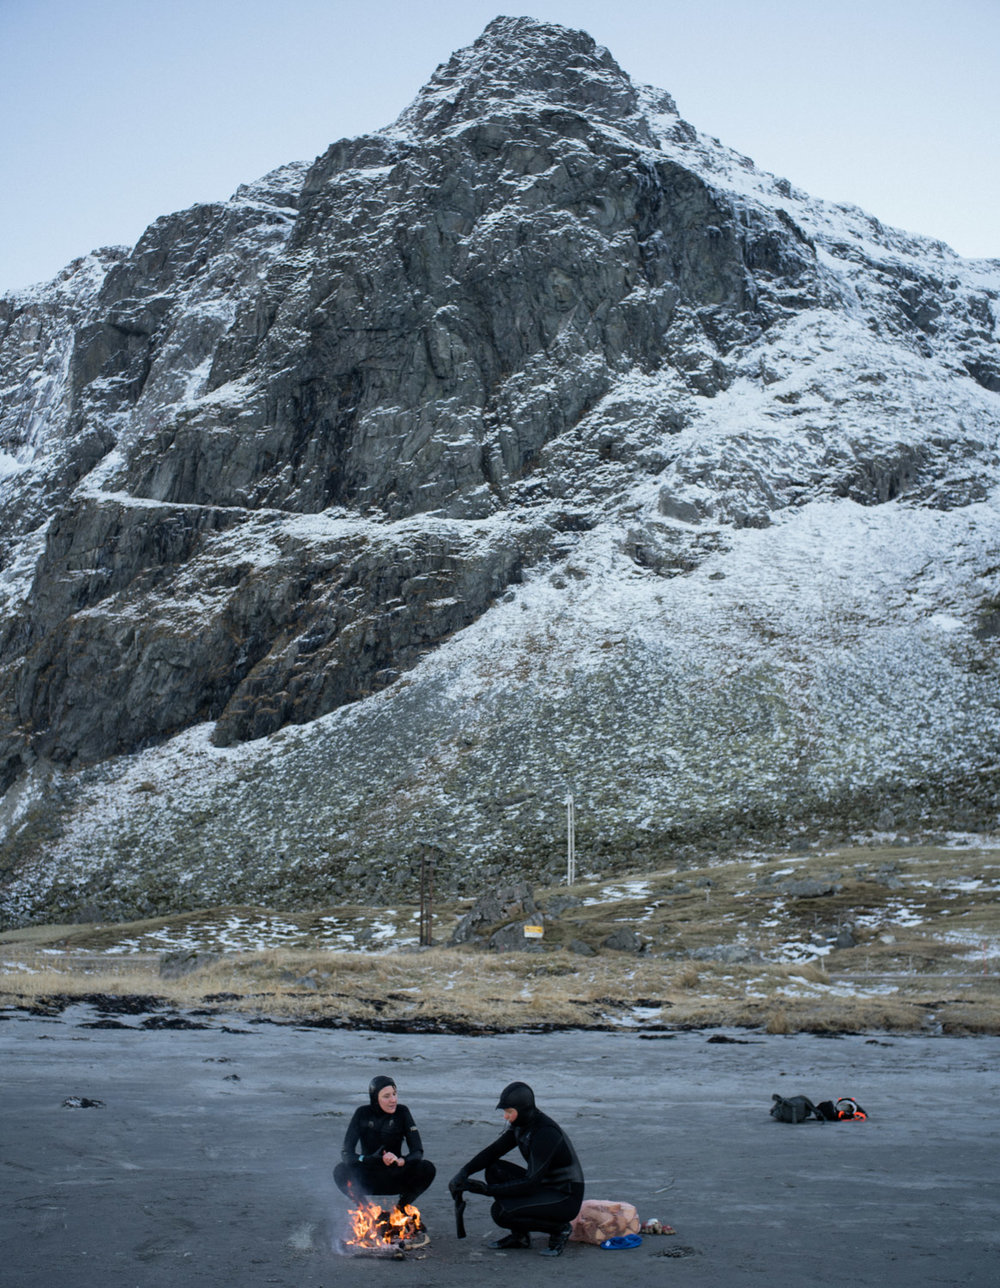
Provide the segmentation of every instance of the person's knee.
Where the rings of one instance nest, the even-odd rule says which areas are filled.
[[[435,1177],[436,1173],[436,1166],[427,1160],[417,1160],[405,1168],[401,1179],[400,1194],[406,1196],[407,1201],[416,1198],[429,1188]]]
[[[490,1210],[490,1214],[494,1224],[507,1229],[517,1229],[524,1228],[523,1214],[515,1207],[511,1207],[500,1200],[494,1200]]]

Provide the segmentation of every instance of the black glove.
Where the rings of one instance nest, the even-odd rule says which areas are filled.
[[[449,1181],[448,1185],[449,1191],[453,1199],[457,1199],[468,1187],[468,1176],[465,1172],[460,1171]]]
[[[481,1195],[490,1195],[490,1190],[485,1182],[475,1179],[469,1179],[465,1181],[465,1190],[470,1193]]]

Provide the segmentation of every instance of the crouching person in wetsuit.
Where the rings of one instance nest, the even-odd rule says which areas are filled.
[[[435,1165],[424,1158],[421,1140],[408,1106],[398,1103],[396,1085],[390,1077],[377,1076],[369,1084],[369,1105],[359,1107],[353,1115],[344,1138],[341,1161],[334,1169],[334,1180],[340,1190],[357,1203],[369,1195],[399,1195],[396,1207],[402,1211],[429,1187],[436,1173]],[[408,1151],[405,1158],[402,1153],[404,1140]]]
[[[572,1231],[571,1222],[580,1212],[584,1191],[583,1171],[569,1138],[550,1117],[537,1109],[532,1088],[523,1082],[513,1082],[502,1091],[497,1107],[503,1110],[507,1126],[499,1138],[469,1161],[448,1185],[454,1196],[464,1191],[487,1194],[495,1199],[490,1212],[494,1223],[510,1232],[488,1244],[495,1249],[530,1248],[532,1230],[548,1234],[548,1247],[542,1255],[560,1256]],[[527,1168],[502,1159],[516,1145],[526,1162]],[[469,1179],[471,1174],[485,1168],[485,1183]]]

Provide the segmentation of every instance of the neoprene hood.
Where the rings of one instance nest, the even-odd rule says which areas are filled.
[[[516,1109],[520,1115],[534,1111],[536,1107],[532,1088],[524,1082],[516,1081],[507,1085],[501,1093],[496,1108],[501,1109]]]
[[[370,1083],[368,1088],[371,1106],[376,1109],[380,1109],[378,1102],[378,1096],[381,1090],[388,1086],[397,1087],[393,1079],[384,1075],[380,1075],[373,1078]]]

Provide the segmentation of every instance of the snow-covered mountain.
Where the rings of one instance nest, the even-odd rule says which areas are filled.
[[[235,901],[293,904],[410,896],[420,856],[434,855],[440,891],[473,891],[503,876],[554,874],[562,864],[564,799],[574,794],[581,871],[660,866],[703,852],[873,831],[908,834],[994,827],[998,806],[1000,261],[965,261],[940,242],[887,228],[860,209],[817,201],[682,121],[669,94],[634,83],[587,35],[525,19],[497,18],[472,47],[454,54],[394,124],[241,188],[230,201],[158,219],[133,249],[102,250],[74,263],[55,282],[0,300],[0,759],[6,920],[127,915]]]

